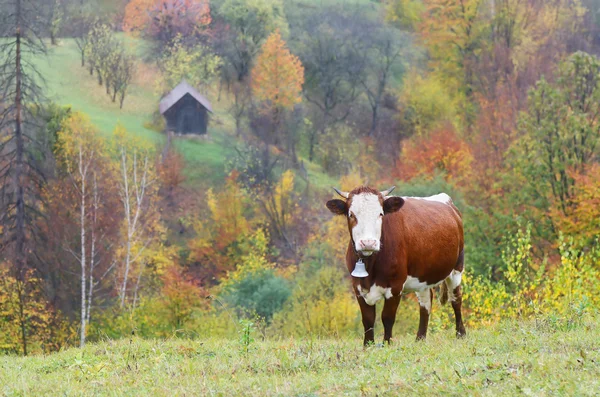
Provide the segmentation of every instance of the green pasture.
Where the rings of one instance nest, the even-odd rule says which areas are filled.
[[[143,340],[136,338],[117,341],[110,340],[86,346],[83,350],[72,348],[52,355],[27,357],[0,357],[0,394],[5,396],[82,395],[133,396],[213,396],[324,396],[453,395],[492,396],[522,395],[543,396],[575,396],[598,395],[600,388],[600,335],[598,319],[588,318],[576,323],[541,320],[526,322],[505,322],[482,329],[471,330],[465,339],[457,340],[451,331],[433,331],[425,342],[415,342],[413,334],[397,337],[391,346],[362,348],[360,335],[350,339],[280,339],[263,341],[256,333],[248,346],[237,340],[212,339],[209,335],[195,339]]]

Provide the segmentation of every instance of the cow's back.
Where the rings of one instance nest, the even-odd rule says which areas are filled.
[[[448,195],[441,194],[424,198],[405,197],[405,202],[401,210],[385,217],[383,227],[383,249],[393,256],[396,266],[406,267],[407,275],[427,284],[435,284],[440,282],[452,272],[464,247],[463,227],[461,215]]]

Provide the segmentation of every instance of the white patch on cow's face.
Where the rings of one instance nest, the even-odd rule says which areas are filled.
[[[454,302],[456,298],[454,294],[454,289],[460,285],[461,283],[462,276],[462,272],[455,270],[454,269],[448,277],[447,277],[445,281],[448,289],[448,297],[450,302]]]
[[[424,291],[441,284],[444,280],[434,284],[429,285],[425,282],[422,282],[417,278],[411,276],[407,276],[407,278],[403,286],[403,292],[420,292]]]
[[[446,204],[451,204],[452,200],[450,196],[444,193],[441,193],[436,195],[425,197],[402,197],[405,199],[416,199],[421,200],[438,202]]]
[[[429,314],[431,311],[431,293],[430,289],[427,289],[422,291],[416,292],[416,294],[418,298],[420,306],[426,309]]]
[[[373,284],[368,292],[362,290],[361,286],[359,284],[358,289],[359,293],[363,298],[368,305],[373,306],[377,302],[383,298],[388,299],[392,297],[393,295],[390,288],[386,288],[380,287],[375,284]]]
[[[370,193],[364,193],[353,196],[349,211],[349,216],[354,216],[356,219],[356,224],[352,230],[352,237],[355,243],[355,249],[364,255],[368,256],[380,250],[380,244],[383,216],[383,208],[377,195]]]

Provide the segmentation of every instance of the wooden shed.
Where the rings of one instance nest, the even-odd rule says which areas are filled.
[[[212,113],[212,108],[209,101],[195,89],[184,80],[178,85],[168,94],[162,98],[159,104],[159,112],[165,117],[167,126],[167,131],[172,131],[177,134],[206,134],[208,123],[208,112]]]

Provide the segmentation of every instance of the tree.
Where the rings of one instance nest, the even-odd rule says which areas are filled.
[[[134,76],[135,66],[134,57],[128,54],[121,44],[120,48],[117,48],[110,54],[108,79],[106,83],[112,92],[111,93],[111,97],[113,104],[116,100],[118,94],[119,96],[119,103],[120,109],[122,109],[127,90]]]
[[[73,30],[73,36],[81,58],[81,66],[84,67],[85,66],[86,54],[88,46],[88,42],[90,38],[89,34],[92,29],[96,23],[92,19],[92,18],[82,13],[72,17],[70,22],[71,22]]]
[[[403,65],[400,63],[402,54],[407,46],[405,37],[401,35],[394,29],[378,25],[370,24],[363,29],[363,35],[361,36],[360,53],[362,52],[365,71],[359,75],[360,81],[368,100],[372,114],[371,126],[368,135],[371,136],[376,132],[378,125],[380,107],[389,82],[393,75],[403,69]]]
[[[433,132],[427,136],[415,136],[403,143],[402,154],[396,165],[396,175],[405,180],[409,180],[415,177],[421,177],[432,178],[436,172],[443,172],[446,179],[456,184],[469,181],[471,164],[473,158],[469,146],[458,137],[452,127],[448,125]]]
[[[528,180],[537,182],[529,186],[533,199],[543,210],[547,210],[551,199],[555,201],[564,215],[569,216],[573,207],[575,181],[570,171],[583,175],[591,161],[596,156],[600,135],[600,127],[598,120],[600,113],[600,61],[594,56],[581,52],[572,55],[560,64],[557,82],[552,84],[542,78],[529,95],[527,112],[522,115],[519,122],[523,135],[516,144],[516,167]]]
[[[235,271],[229,273],[227,278],[221,284],[222,290],[221,294],[225,301],[238,311],[239,315],[250,317],[257,315],[269,322],[277,311],[281,309],[291,292],[285,280],[275,274],[274,265],[267,260],[269,236],[264,230],[258,229],[255,233],[242,240],[242,254],[239,261],[236,265]]]
[[[262,47],[255,66],[252,70],[252,81],[251,86],[255,97],[259,100],[264,102],[268,109],[290,109],[296,104],[301,102],[301,96],[302,86],[304,79],[304,69],[299,59],[291,53],[282,39],[279,31],[275,31],[267,39]]]
[[[69,217],[76,214],[74,221],[79,229],[77,241],[70,240],[66,234],[60,243],[79,263],[81,301],[80,306],[80,347],[85,345],[87,330],[91,316],[91,312],[95,289],[114,267],[114,263],[110,266],[100,257],[101,247],[108,244],[106,228],[102,228],[104,217],[108,218],[105,207],[106,201],[103,195],[107,181],[111,179],[108,173],[105,144],[87,118],[81,114],[74,113],[62,123],[58,136],[56,155],[60,169],[64,175],[64,180],[57,181],[51,194],[51,201],[59,201],[66,210],[62,217]],[[103,274],[99,277],[96,273],[101,269]],[[100,267],[103,261],[105,266]]]
[[[267,0],[225,0],[218,10],[218,14],[229,26],[229,35],[223,37],[219,47],[219,55],[226,59],[225,65],[230,65],[234,70],[237,81],[243,81],[249,74],[256,56],[267,37],[277,29],[284,33],[288,31],[287,23],[285,18],[282,0],[271,1]]]
[[[587,169],[585,174],[572,174],[575,185],[574,189],[572,210],[568,217],[565,216],[558,206],[550,208],[550,213],[559,231],[575,238],[575,242],[582,248],[587,248],[592,247],[598,244],[598,237],[600,234],[600,164],[594,163]]]
[[[170,42],[178,35],[189,37],[204,34],[211,21],[209,0],[132,0],[126,5],[123,26],[124,31],[138,34],[142,33],[147,35],[164,45]]]
[[[281,133],[281,126],[286,110],[292,109],[295,105],[301,102],[301,94],[304,77],[304,69],[299,59],[286,48],[286,44],[282,39],[280,33],[276,31],[270,35],[263,45],[251,74],[251,87],[255,98],[262,102],[262,111],[272,117],[273,133],[276,144]],[[288,143],[292,137],[287,136],[288,148],[295,148]],[[295,150],[288,153],[295,159]]]
[[[127,138],[125,129],[119,125],[115,129],[114,156],[118,159],[117,187],[121,203],[123,207],[123,231],[122,262],[119,269],[121,280],[118,289],[119,298],[121,309],[125,305],[130,285],[129,280],[133,271],[137,270],[137,281],[134,285],[134,301],[137,294],[143,269],[143,253],[155,238],[155,231],[158,215],[155,205],[158,188],[156,181],[156,171],[152,151],[144,145]],[[133,268],[137,265],[137,269]]]
[[[63,25],[65,17],[64,12],[63,6],[60,0],[52,0],[50,4],[49,21],[49,30],[51,42],[52,46],[57,44],[57,37],[60,32]]]
[[[359,86],[360,79],[363,69],[362,57],[358,51],[361,32],[355,31],[358,15],[348,15],[333,8],[312,13],[307,16],[304,24],[292,35],[298,38],[298,54],[305,68],[305,81],[303,93],[307,101],[315,107],[320,116],[315,124],[319,127],[309,130],[309,161],[314,159],[314,147],[318,144],[318,135],[323,135],[328,127],[346,119],[350,112],[352,104],[360,93]]]
[[[1,0],[0,8],[0,56],[0,166],[0,223],[2,227],[1,252],[12,266],[13,273],[17,283],[24,283],[28,269],[32,268],[33,252],[28,244],[39,234],[35,224],[40,214],[40,191],[45,182],[44,171],[41,166],[44,153],[43,148],[38,145],[40,127],[34,110],[40,106],[42,95],[40,85],[41,77],[32,61],[34,57],[45,54],[45,47],[40,38],[39,18],[43,18],[45,10],[38,3],[19,0]],[[27,355],[27,320],[21,321],[21,339],[23,355]],[[28,304],[28,295],[19,292],[18,300],[21,313],[25,312]]]
[[[105,79],[109,73],[110,69],[110,56],[115,50],[118,44],[110,26],[103,24],[98,24],[93,27],[88,34],[89,37],[87,41],[86,54],[88,61],[88,68],[91,76],[95,71],[99,85],[103,85]],[[106,83],[108,93],[109,84]]]
[[[481,48],[482,35],[489,24],[483,21],[481,16],[485,2],[481,0],[424,0],[425,10],[418,26],[418,30],[432,57],[436,67],[447,79],[449,84],[459,90],[467,100],[465,104],[469,108],[472,104],[472,100],[474,77],[473,68],[477,51]],[[472,122],[472,110],[467,108],[466,119],[468,127]]]
[[[385,17],[386,21],[390,22],[402,28],[406,28],[412,30],[414,30],[419,22],[423,11],[424,6],[422,0],[391,0],[386,1],[385,12]]]
[[[186,47],[183,42],[183,36],[177,35],[171,43],[166,47],[164,52],[158,63],[159,68],[161,71],[161,78],[158,82],[158,89],[161,94],[166,94],[184,79],[194,87],[207,87],[217,75],[218,71],[222,64],[222,60],[218,56],[214,55],[208,47],[201,45]]]

